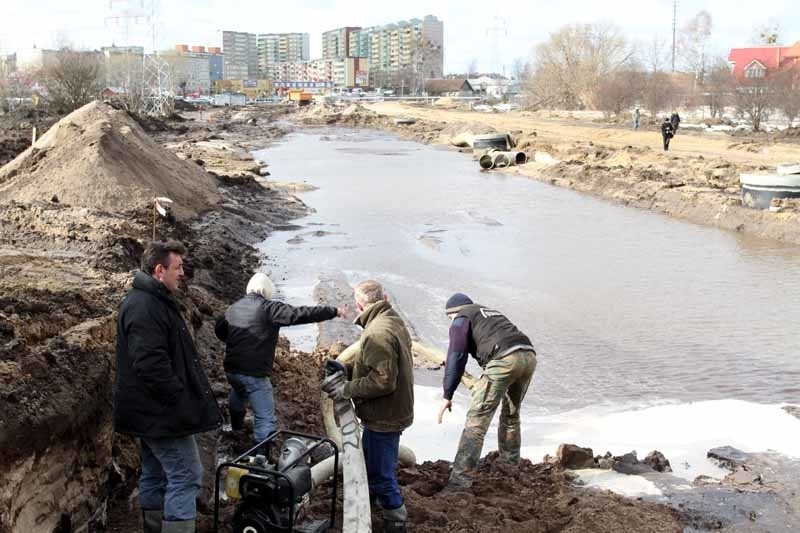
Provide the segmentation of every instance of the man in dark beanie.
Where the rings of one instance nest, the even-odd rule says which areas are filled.
[[[466,294],[456,293],[447,300],[446,314],[452,321],[449,333],[449,343],[443,385],[444,402],[439,412],[438,420],[440,424],[445,410],[451,410],[453,395],[464,373],[469,354],[476,360],[484,371],[473,389],[471,402],[448,484],[449,488],[468,487],[471,483],[468,472],[476,467],[481,454],[484,438],[496,410],[502,404],[498,430],[498,443],[501,457],[513,464],[518,464],[520,457],[521,436],[519,411],[536,367],[536,354],[530,339],[499,311],[476,304]]]
[[[174,295],[184,276],[183,265],[184,247],[178,242],[153,242],[144,250],[141,269],[135,273],[132,287],[119,308],[116,351],[117,363],[114,391],[114,427],[117,432],[139,438],[141,446],[141,473],[139,481],[139,500],[143,515],[143,529],[145,533],[195,533],[196,497],[202,485],[203,469],[194,435],[217,428],[223,421],[189,329],[182,317]]]

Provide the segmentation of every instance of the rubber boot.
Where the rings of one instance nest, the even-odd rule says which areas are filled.
[[[163,514],[163,510],[142,510],[143,533],[161,533],[162,529]]]
[[[399,507],[395,509],[383,509],[383,529],[384,533],[406,533],[407,511],[404,504]]]
[[[163,533],[195,533],[196,529],[196,524],[195,520],[187,520],[183,521],[163,521],[161,531]]]
[[[233,431],[239,431],[244,429],[244,423],[246,412],[244,411],[235,411],[231,410],[230,413],[231,427]]]

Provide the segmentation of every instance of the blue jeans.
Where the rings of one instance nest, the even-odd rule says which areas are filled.
[[[256,377],[242,374],[226,373],[227,378],[232,388],[229,395],[229,410],[242,413],[246,411],[248,400],[252,408],[254,416],[253,430],[255,442],[260,442],[276,430],[277,422],[274,411],[273,388],[269,377]]]
[[[195,520],[196,516],[196,497],[202,486],[203,469],[194,435],[175,438],[141,438],[141,454],[142,464],[139,482],[139,495],[140,505],[143,510],[163,510],[165,521]]]
[[[369,490],[372,496],[377,498],[381,506],[385,510],[397,509],[404,503],[396,477],[396,467],[398,462],[399,442],[401,432],[374,432],[364,427],[362,437],[362,443],[368,480]]]

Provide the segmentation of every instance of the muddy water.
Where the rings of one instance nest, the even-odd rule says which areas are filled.
[[[532,337],[540,357],[529,408],[536,413],[559,413],[591,405],[630,406],[731,398],[763,403],[791,402],[800,399],[800,304],[800,249],[689,224],[656,214],[622,207],[527,179],[477,171],[477,164],[462,154],[400,140],[375,132],[333,129],[292,135],[256,156],[269,162],[272,175],[278,180],[306,182],[320,188],[299,196],[317,212],[296,222],[302,228],[275,234],[261,246],[270,258],[267,266],[288,302],[309,303],[314,282],[328,273],[344,271],[352,281],[372,276],[383,281],[419,336],[427,343],[446,348],[448,323],[443,313],[444,300],[454,291],[466,292],[477,302],[499,308]],[[298,343],[308,342],[313,333],[307,329],[293,335]]]

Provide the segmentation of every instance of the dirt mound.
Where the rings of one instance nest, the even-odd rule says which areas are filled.
[[[153,141],[128,114],[101,102],[92,102],[63,118],[32,146],[0,170],[0,201],[22,201],[49,200],[55,196],[60,202],[78,206],[112,210],[122,210],[148,203],[153,194],[170,197],[175,202],[174,211],[177,216],[185,218],[206,210],[219,199],[216,180],[196,165],[182,161]]]

